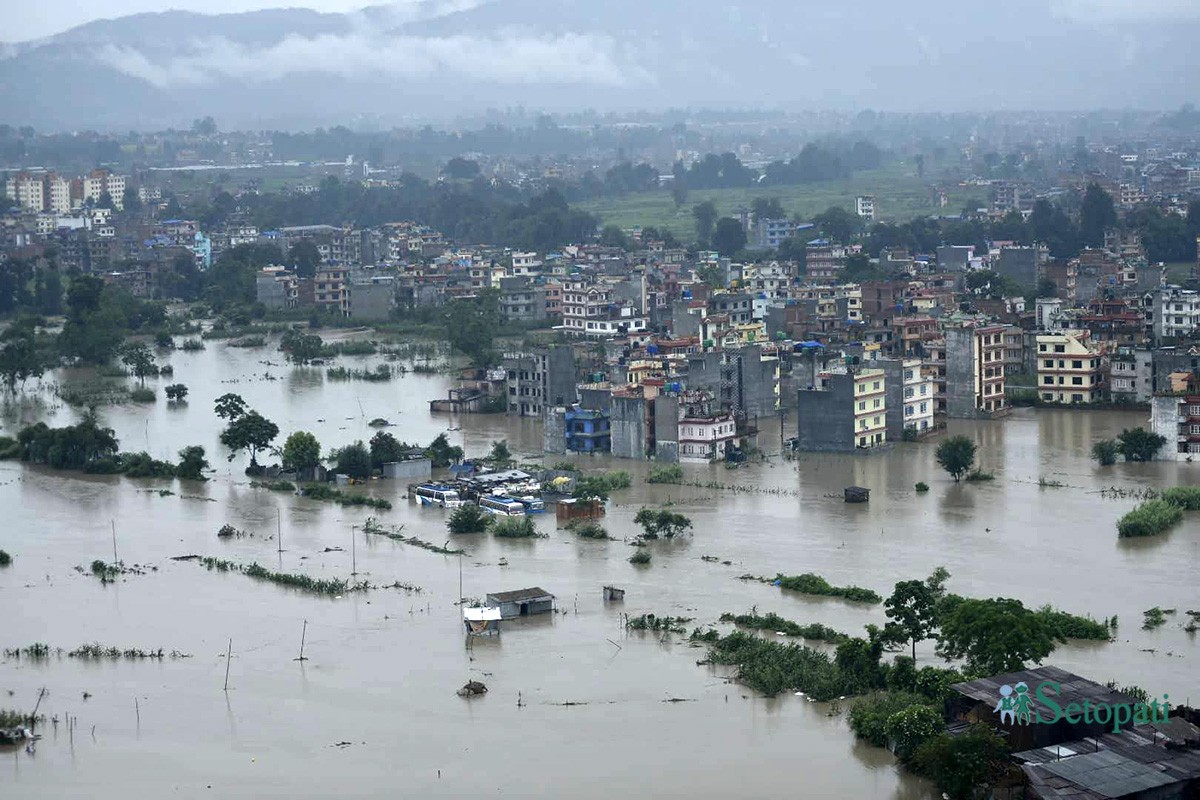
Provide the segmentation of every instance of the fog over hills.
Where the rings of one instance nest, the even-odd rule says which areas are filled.
[[[1200,74],[1200,4],[1189,0],[1026,0],[971,4],[938,0],[836,2],[832,0],[662,3],[629,0],[429,0],[339,14],[283,9],[219,15],[167,12],[93,22],[45,39],[0,46],[0,105],[3,121],[46,129],[143,128],[186,125],[197,116],[212,115],[225,127],[310,127],[369,119],[385,124],[444,119],[481,108],[516,106],[552,110],[694,107],[926,111],[1011,109],[1172,108],[1197,99],[1196,79]]]

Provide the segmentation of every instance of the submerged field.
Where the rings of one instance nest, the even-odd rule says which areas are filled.
[[[406,503],[403,482],[372,482],[365,491],[393,502],[392,510],[346,507],[249,486],[243,459],[225,462],[212,409],[214,397],[233,390],[287,432],[310,429],[325,449],[372,436],[371,419],[384,417],[401,440],[426,442],[441,432],[477,455],[505,437],[517,458],[539,457],[541,426],[501,416],[432,417],[426,404],[450,387],[445,376],[409,374],[387,383],[329,382],[321,369],[278,366],[278,353],[209,343],[207,351],[172,354],[173,378],[192,387],[186,405],[134,404],[100,408],[126,448],[166,459],[186,445],[203,444],[219,473],[206,484],[80,475],[0,461],[0,546],[14,561],[0,572],[0,649],[42,642],[69,652],[87,643],[189,657],[0,660],[0,708],[30,709],[44,686],[45,737],[33,756],[12,752],[2,784],[23,798],[153,796],[326,797],[351,785],[353,796],[609,798],[613,796],[776,797],[795,789],[797,763],[821,765],[802,776],[807,797],[934,798],[927,783],[898,773],[888,753],[853,741],[843,708],[785,695],[768,700],[726,679],[729,669],[696,665],[707,653],[679,634],[626,629],[624,614],[690,617],[689,627],[715,624],[727,612],[778,616],[851,634],[883,621],[883,607],[777,589],[737,576],[816,573],[835,586],[859,586],[887,596],[893,583],[947,566],[950,591],[973,597],[1003,596],[1121,623],[1116,642],[1064,645],[1048,661],[1100,681],[1112,679],[1195,701],[1200,649],[1183,627],[1186,609],[1200,608],[1194,579],[1200,524],[1192,514],[1164,536],[1119,541],[1115,521],[1139,501],[1101,497],[1102,487],[1140,489],[1195,483],[1191,465],[1156,463],[1097,468],[1088,456],[1092,441],[1145,422],[1138,413],[1021,410],[1004,422],[951,424],[978,442],[989,483],[955,485],[933,463],[933,443],[905,444],[876,457],[807,456],[791,464],[775,458],[740,469],[685,465],[687,485],[647,484],[648,463],[580,458],[584,469],[620,468],[633,474],[632,487],[612,492],[604,541],[556,529],[551,515],[535,519],[544,540],[448,535],[443,512]],[[556,595],[559,614],[504,623],[502,636],[465,642],[458,607],[460,568],[466,597],[538,586]],[[650,565],[628,564],[638,508],[668,504],[695,523],[690,537],[649,543]],[[366,582],[372,588],[336,595],[172,559],[193,554],[316,580]],[[34,418],[63,425],[76,415],[47,393],[4,408],[3,435]],[[368,516],[424,542],[467,551],[460,558],[363,531]],[[104,584],[87,570],[93,560],[113,561],[113,527],[119,561],[142,568]],[[1141,630],[1142,612],[1154,606],[1180,609],[1159,628]],[[868,505],[846,505],[840,495],[847,484],[872,488]],[[487,684],[488,694],[467,701],[454,693],[470,679]],[[602,585],[626,588],[625,603],[604,604]],[[763,442],[778,441],[778,429],[763,421]],[[217,539],[226,523],[248,535]],[[346,359],[347,366],[373,367],[378,359]],[[306,620],[305,661],[296,661]],[[927,642],[917,659],[934,663]]]

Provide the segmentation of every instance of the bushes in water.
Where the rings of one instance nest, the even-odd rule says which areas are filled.
[[[740,627],[781,632],[787,635],[799,637],[810,640],[830,642],[836,644],[847,640],[851,637],[819,623],[807,625],[801,625],[772,613],[764,615],[749,614],[737,615],[727,612],[720,616],[720,622],[731,622]]]
[[[686,632],[686,624],[692,621],[692,618],[665,616],[657,616],[651,612],[637,617],[626,618],[626,628],[633,630],[646,630],[670,632],[682,634]]]
[[[679,464],[672,464],[664,466],[651,468],[646,479],[647,483],[656,484],[677,484],[683,480],[684,476],[684,470]]]
[[[389,501],[360,494],[343,492],[334,488],[321,484],[307,484],[302,489],[302,495],[315,500],[335,502],[343,506],[365,506],[389,511],[393,506]]]
[[[12,561],[11,555],[7,552],[1,549],[0,550],[0,567],[6,567],[10,565]]]
[[[1161,533],[1180,521],[1183,516],[1183,509],[1179,506],[1161,499],[1144,501],[1122,517],[1117,523],[1118,533],[1121,538],[1150,536]]]
[[[882,602],[882,597],[872,590],[854,586],[840,587],[832,585],[821,576],[811,573],[806,573],[798,576],[785,576],[781,574],[777,575],[775,582],[782,588],[807,594],[822,596],[839,597],[850,601],[877,604]]]
[[[607,500],[610,492],[621,489],[625,489],[631,487],[632,479],[630,473],[622,470],[585,476],[576,479],[576,484],[573,494],[575,498],[585,500]]]
[[[1054,631],[1057,638],[1103,641],[1107,641],[1114,637],[1108,625],[1086,617],[1082,617],[1055,609],[1046,604],[1035,613]]]
[[[1162,500],[1187,511],[1195,511],[1200,510],[1200,487],[1190,486],[1168,488],[1160,494]]]
[[[646,565],[650,563],[652,559],[650,553],[644,549],[640,549],[635,554],[628,559],[628,562],[635,565]]]
[[[930,488],[929,485],[924,482],[917,482],[915,485],[915,492],[921,493],[928,492]]]
[[[803,691],[816,700],[830,700],[853,692],[854,686],[842,673],[827,654],[795,644],[786,644],[763,639],[747,633],[737,631],[712,643],[710,662],[717,664],[731,665],[738,668],[738,681],[766,695],[773,696],[783,691]]]
[[[138,387],[130,391],[130,401],[142,403],[153,403],[156,399],[156,395],[153,389],[146,387]]]
[[[0,460],[5,460],[18,458],[22,452],[19,443],[15,438],[7,436],[0,436]]]
[[[253,481],[249,484],[253,488],[262,488],[270,491],[293,492],[296,490],[296,486],[292,483],[286,480],[274,480],[261,482]]]
[[[642,507],[635,516],[634,522],[643,528],[643,539],[657,539],[663,537],[670,539],[683,534],[692,528],[692,522],[687,516],[664,509],[656,510]]]
[[[96,417],[86,413],[84,419],[76,425],[52,429],[42,422],[23,428],[18,434],[17,439],[22,460],[45,465],[55,469],[82,470],[90,463],[97,460],[117,456],[118,442],[113,429],[101,427]]]
[[[543,534],[538,532],[532,519],[526,516],[506,517],[492,524],[492,535],[501,538],[542,538]]]
[[[202,351],[206,348],[202,340],[193,338],[185,340],[180,346],[180,349],[186,352]]]
[[[154,459],[147,453],[143,452],[121,454],[118,458],[120,465],[119,471],[131,478],[173,478],[176,474],[176,465],[171,463]]]
[[[849,718],[850,727],[856,736],[877,747],[887,747],[890,739],[888,722],[892,716],[907,709],[915,707],[931,708],[930,699],[921,695],[902,691],[882,691],[875,692],[855,700],[850,709]]]
[[[340,366],[327,369],[326,374],[328,379],[341,381],[356,380],[362,380],[370,382],[385,382],[393,379],[394,373],[390,366],[386,364],[382,364],[373,369],[348,369]]]
[[[605,540],[609,538],[608,534],[605,528],[593,520],[571,520],[565,528],[581,538],[597,540]]]
[[[473,534],[485,532],[492,522],[492,517],[477,505],[467,504],[455,508],[447,520],[447,528],[451,534]]]
[[[1119,443],[1116,440],[1110,439],[1095,442],[1092,449],[1092,457],[1102,466],[1110,466],[1115,464],[1120,453]]]

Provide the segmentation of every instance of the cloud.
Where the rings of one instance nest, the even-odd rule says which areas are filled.
[[[192,41],[185,52],[163,59],[152,59],[135,47],[107,45],[94,52],[98,62],[160,88],[211,83],[223,80],[272,80],[295,74],[325,74],[351,78],[375,77],[408,79],[448,77],[503,84],[576,84],[618,86],[646,78],[642,70],[626,59],[611,37],[585,34],[541,36],[513,31],[490,37],[467,35],[439,37],[387,36],[365,30],[349,34],[306,37],[291,35],[266,48],[253,48],[221,37]]]
[[[1154,22],[1188,20],[1200,20],[1200,3],[1195,0],[1052,0],[1051,8],[1056,14],[1080,22],[1136,22],[1141,21]]]

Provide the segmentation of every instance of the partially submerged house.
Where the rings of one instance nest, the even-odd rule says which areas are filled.
[[[1200,797],[1200,729],[1180,717],[1072,742],[1013,754],[1013,760],[1020,764],[1027,780],[1026,797],[1030,800],[1108,800],[1113,797],[1128,800],[1161,800]]]
[[[506,592],[486,594],[485,605],[499,610],[501,619],[507,619],[554,612],[554,595],[538,587]]]

